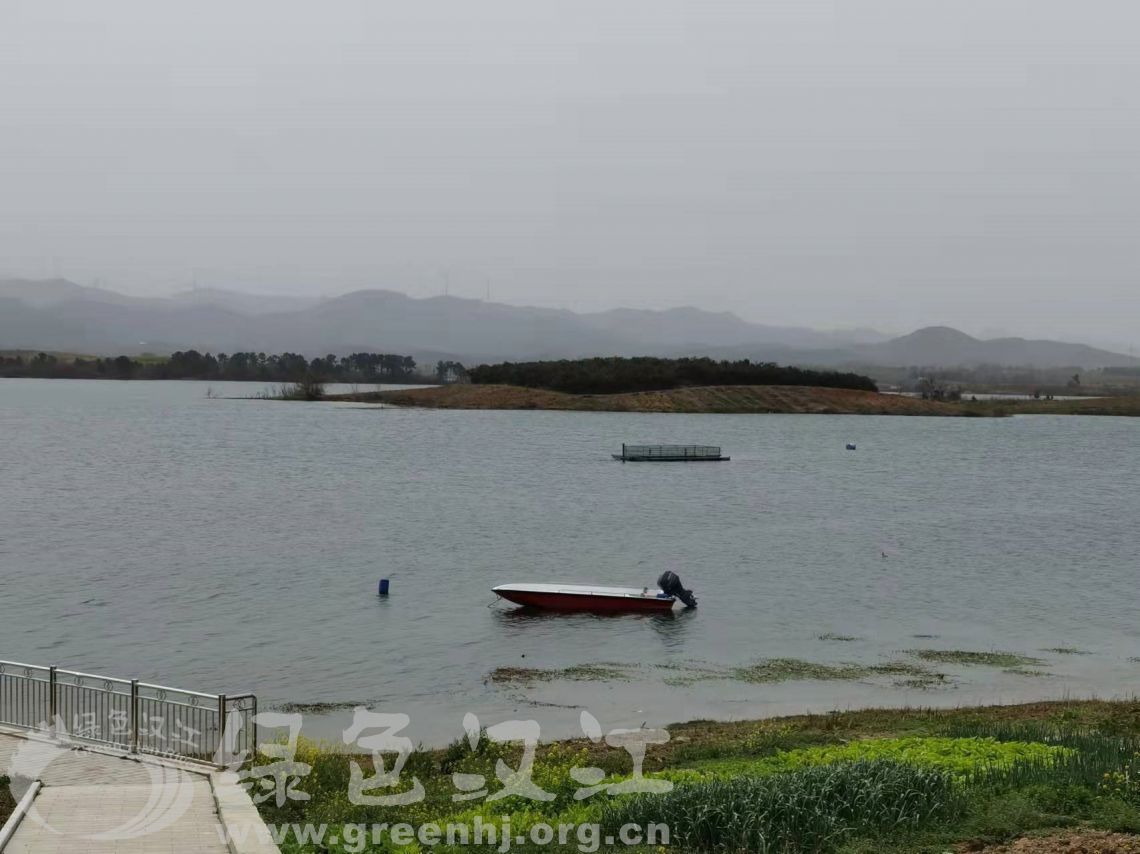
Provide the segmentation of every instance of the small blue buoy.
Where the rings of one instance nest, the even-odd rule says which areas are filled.
[[[846,449],[852,451],[856,450],[856,444],[852,442],[848,442],[846,445]]]
[[[379,592],[378,590],[380,596],[387,596],[389,593],[389,579],[380,579],[379,584]]]

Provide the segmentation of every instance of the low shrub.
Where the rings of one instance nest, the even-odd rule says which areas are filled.
[[[12,796],[10,788],[11,782],[9,777],[0,774],[0,825],[1,827],[15,809],[16,803]]]

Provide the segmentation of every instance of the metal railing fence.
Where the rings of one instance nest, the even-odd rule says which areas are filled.
[[[257,697],[251,694],[216,695],[57,668],[0,660],[0,724],[32,731],[45,732],[127,751],[223,765],[236,756],[252,755],[256,749]]]
[[[693,445],[636,445],[622,444],[622,454],[626,457],[641,457],[645,458],[660,457],[721,457],[721,446]]]

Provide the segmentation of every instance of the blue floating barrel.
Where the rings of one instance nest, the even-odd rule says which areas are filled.
[[[389,593],[389,579],[380,579],[379,584],[379,592],[378,590],[380,596],[387,596]]]

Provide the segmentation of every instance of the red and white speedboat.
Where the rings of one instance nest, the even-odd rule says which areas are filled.
[[[506,584],[491,588],[499,597],[521,605],[560,611],[636,611],[665,612],[672,609],[676,598],[655,588],[637,588],[566,584]]]
[[[607,612],[631,611],[642,612],[666,612],[672,609],[675,602],[680,601],[687,607],[695,607],[697,603],[691,591],[685,589],[675,573],[668,571],[661,575],[655,587],[636,588],[571,584],[505,584],[492,588],[494,593],[504,599],[521,605],[563,611],[584,611]]]

